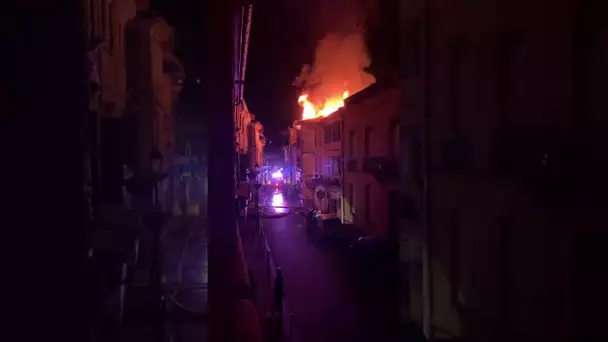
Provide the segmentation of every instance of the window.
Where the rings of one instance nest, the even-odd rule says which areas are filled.
[[[372,129],[371,127],[367,127],[365,128],[364,154],[367,157],[371,156],[370,155],[370,147],[372,136]]]
[[[331,124],[324,127],[324,143],[329,143],[341,141],[341,134],[342,136],[341,127],[341,122],[338,122]]]
[[[348,154],[350,158],[353,158],[354,156],[355,135],[355,131],[353,130],[352,129],[349,133],[348,148]]]
[[[332,142],[336,142],[341,141],[341,133],[342,135],[341,128],[341,122],[337,122],[333,124],[332,125]]]
[[[332,126],[325,126],[324,129],[324,143],[326,144],[331,142],[332,140]]]
[[[368,185],[365,185],[364,192],[364,213],[365,223],[370,223],[371,221],[371,187],[368,183]]]
[[[328,212],[331,213],[337,213],[338,205],[338,200],[334,198],[331,198],[329,201],[329,205]]]

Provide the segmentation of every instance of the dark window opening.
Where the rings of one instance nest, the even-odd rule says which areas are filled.
[[[367,158],[368,157],[370,156],[371,148],[370,149],[371,142],[372,128],[370,127],[366,127],[365,130],[365,135],[364,140],[365,138],[364,147],[364,154]]]
[[[348,152],[350,157],[353,158],[354,156],[354,147],[355,131],[353,130],[352,129],[349,133],[349,139],[348,143],[349,145],[348,149],[349,148]]]
[[[336,123],[332,125],[332,142],[334,142],[341,141],[342,137],[341,126],[341,122],[336,122]]]
[[[329,210],[328,208],[329,213],[337,213],[338,205],[338,200],[336,199],[330,199],[329,204]]]
[[[331,142],[332,136],[331,126],[327,126],[325,127],[324,128],[324,143],[326,144]]]

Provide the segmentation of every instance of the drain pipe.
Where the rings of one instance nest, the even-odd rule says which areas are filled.
[[[239,30],[239,57],[238,68],[239,72],[238,89],[235,105],[235,122],[237,129],[247,129],[241,126],[241,122],[238,119],[240,109],[244,101],[244,86],[246,74],[246,69],[250,32],[252,17],[252,11],[253,5],[249,4],[246,13],[244,7],[241,8],[241,14]],[[236,169],[237,181],[240,174],[241,165],[240,160],[240,151],[237,151],[236,160]]]
[[[423,158],[424,180],[423,201],[424,213],[423,246],[422,251],[423,273],[422,303],[423,307],[423,331],[428,341],[433,341],[432,321],[433,313],[433,278],[432,255],[433,228],[432,223],[432,156],[431,147],[432,141],[431,136],[432,132],[431,111],[431,77],[430,62],[429,9],[429,0],[424,1],[422,29],[423,54],[422,58],[423,64],[422,76],[423,80],[423,108],[424,113],[423,118]]]
[[[241,67],[241,76],[240,74],[241,81],[239,98],[240,102],[244,100],[244,85],[246,74],[246,68],[248,52],[248,48],[249,42],[251,25],[252,17],[252,13],[253,5],[247,5],[246,21],[244,27],[244,34],[242,42]]]
[[[344,152],[346,135],[345,134],[345,124],[346,114],[344,108],[340,109],[341,119],[341,158],[340,163],[341,163],[340,167],[341,177],[341,192],[342,190],[341,199],[341,220],[343,224],[346,216],[345,213],[345,196],[346,198],[345,190],[345,186],[346,174],[344,158],[345,154]],[[349,204],[349,207],[353,204]]]

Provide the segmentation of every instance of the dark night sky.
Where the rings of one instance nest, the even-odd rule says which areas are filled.
[[[303,2],[298,1],[289,3],[278,0],[267,0],[258,5],[254,5],[246,77],[245,99],[251,112],[255,114],[265,127],[266,134],[272,140],[279,141],[278,132],[284,128],[299,115],[296,90],[291,84],[294,78],[299,74],[302,64],[310,62],[316,41],[311,31],[310,18]],[[204,16],[203,1],[196,2],[185,0],[151,0],[151,7],[160,12],[176,31],[176,52],[186,68],[187,80],[179,99],[186,110],[196,110],[196,105],[189,104],[196,77],[203,77],[198,73],[199,66],[204,60],[204,35],[202,31]]]
[[[278,133],[300,115],[301,111],[297,103],[297,90],[291,84],[299,74],[303,65],[313,62],[314,51],[317,43],[327,32],[340,31],[346,22],[352,21],[354,14],[357,20],[364,18],[367,44],[370,51],[374,73],[396,63],[394,49],[397,45],[396,36],[397,28],[391,25],[398,23],[395,17],[397,0],[266,0],[254,5],[245,84],[245,99],[251,112],[255,114],[265,127],[265,132],[268,138],[279,144],[283,142]],[[205,58],[205,50],[209,45],[205,43],[206,35],[203,30],[205,17],[204,0],[150,0],[151,7],[162,14],[176,32],[176,53],[185,66],[187,79],[180,95],[179,113],[204,112],[204,105],[196,102],[200,95],[197,90],[196,77],[204,78],[200,70]],[[356,12],[351,12],[351,8],[358,8]],[[380,17],[392,20],[377,20]]]

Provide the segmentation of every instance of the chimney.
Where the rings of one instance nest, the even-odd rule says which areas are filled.
[[[147,10],[149,7],[149,0],[135,0],[136,8],[138,11],[143,10]]]

